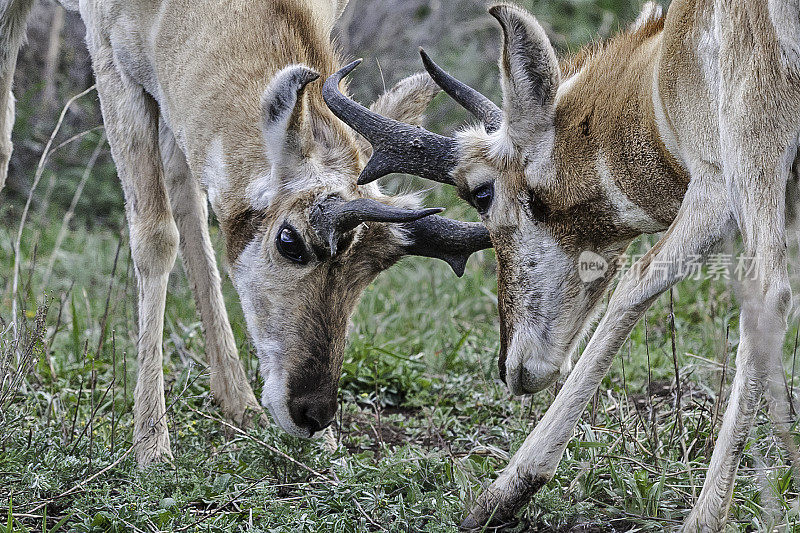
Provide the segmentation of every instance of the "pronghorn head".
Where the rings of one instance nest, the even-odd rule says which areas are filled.
[[[602,297],[617,269],[617,258],[638,233],[663,229],[675,212],[651,215],[629,200],[613,181],[619,167],[625,164],[617,158],[613,128],[602,124],[615,102],[598,102],[591,91],[601,73],[584,74],[587,79],[562,81],[562,71],[550,42],[536,19],[520,7],[504,4],[492,7],[489,12],[500,22],[505,36],[500,64],[504,103],[502,110],[481,94],[446,74],[422,52],[423,61],[432,78],[450,95],[480,120],[480,125],[459,131],[453,139],[368,114],[367,110],[340,96],[326,101],[335,113],[372,142],[375,153],[358,182],[366,184],[388,173],[402,171],[456,186],[460,196],[476,208],[491,235],[498,262],[498,302],[501,327],[500,374],[514,394],[534,393],[546,387],[571,365],[572,355],[598,313]],[[352,64],[330,79],[335,81],[352,70]],[[671,198],[661,202],[673,209]],[[646,167],[648,160],[637,163]]]
[[[406,255],[419,255],[444,259],[460,275],[470,254],[491,245],[488,234],[480,224],[463,224],[433,215],[440,209],[418,209],[419,199],[410,195],[390,197],[382,194],[377,187],[359,188],[356,181],[370,148],[334,117],[323,103],[319,84],[312,84],[319,74],[304,65],[292,65],[276,73],[263,95],[256,142],[250,133],[237,138],[209,153],[206,173],[210,196],[226,237],[231,276],[239,294],[249,330],[259,357],[264,384],[262,402],[285,431],[298,436],[311,437],[330,424],[336,411],[338,387],[349,320],[363,290],[381,272]],[[379,112],[415,122],[438,89],[423,73],[404,80],[373,104]]]

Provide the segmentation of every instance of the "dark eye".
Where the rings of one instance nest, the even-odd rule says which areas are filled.
[[[296,263],[303,264],[307,263],[306,249],[302,239],[298,234],[295,229],[285,223],[279,231],[276,240],[276,246],[280,254]]]
[[[494,190],[493,183],[490,182],[475,189],[472,194],[473,196],[473,201],[474,205],[480,214],[486,214],[491,206],[494,195]]]

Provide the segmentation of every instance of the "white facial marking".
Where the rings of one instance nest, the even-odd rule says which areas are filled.
[[[294,423],[288,408],[288,396],[287,386],[288,376],[281,366],[285,351],[280,341],[270,335],[270,324],[262,322],[266,319],[257,309],[256,299],[262,297],[266,290],[261,274],[267,268],[262,255],[260,240],[255,240],[246,246],[233,269],[233,281],[240,298],[241,306],[245,316],[248,330],[256,348],[260,369],[264,382],[262,397],[262,405],[268,409],[276,423],[289,434],[306,438],[310,436],[308,430],[301,428]]]
[[[266,210],[277,192],[276,181],[270,173],[269,175],[257,178],[248,185],[245,192],[247,198],[254,209],[259,210]]]
[[[603,152],[598,152],[596,163],[597,170],[601,180],[601,184],[607,197],[614,207],[618,214],[620,222],[626,226],[640,230],[645,233],[651,233],[663,230],[667,226],[655,220],[650,216],[640,207],[629,199],[616,184],[607,163]]]

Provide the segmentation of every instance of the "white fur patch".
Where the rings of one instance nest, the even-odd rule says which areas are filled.
[[[769,0],[768,5],[771,20],[778,40],[781,46],[781,58],[786,65],[796,69],[800,67],[800,18],[798,11],[800,4],[797,0],[792,1],[782,0]]]
[[[207,154],[205,164],[203,168],[201,180],[208,192],[209,200],[213,206],[217,206],[221,194],[227,187],[228,183],[226,167],[224,156],[223,145],[221,138],[217,138],[212,141]]]
[[[541,390],[550,384],[558,377],[564,353],[557,352],[548,344],[543,343],[536,329],[525,327],[518,327],[512,337],[507,354],[506,365],[506,381],[510,391],[516,395]]]
[[[269,324],[263,323],[263,317],[259,316],[255,299],[261,296],[252,287],[262,287],[260,275],[265,269],[260,241],[254,241],[246,246],[233,270],[233,281],[239,295],[241,306],[245,316],[247,327],[256,349],[261,374],[264,381],[261,402],[270,412],[274,420],[283,430],[292,435],[307,438],[311,437],[307,429],[301,428],[295,424],[289,411],[287,383],[288,377],[281,364],[285,352],[283,343],[270,334]]]
[[[719,38],[714,27],[702,29],[697,44],[697,55],[701,71],[708,86],[710,91],[715,94],[719,92],[720,77],[719,76],[719,53],[720,49]]]
[[[681,147],[673,129],[666,115],[664,105],[661,99],[658,82],[658,72],[656,71],[653,76],[652,99],[654,110],[655,120],[659,135],[667,150],[681,165],[688,172],[688,168],[684,162]]]
[[[263,177],[254,179],[246,188],[245,194],[250,204],[254,209],[261,210],[266,210],[269,206],[277,192],[274,177],[270,174]]]
[[[577,81],[584,69],[582,69],[562,82],[557,89],[555,101],[556,105],[558,105],[559,100],[566,94],[570,91]]]
[[[665,225],[655,220],[650,216],[639,206],[630,200],[616,184],[606,161],[605,157],[602,152],[598,152],[596,163],[598,174],[601,179],[601,183],[607,197],[614,207],[618,214],[620,222],[626,226],[640,230],[645,233],[653,233],[665,229]]]
[[[663,10],[662,6],[651,1],[644,4],[640,13],[636,20],[632,26],[632,31],[637,31],[650,21],[660,18],[663,14]]]

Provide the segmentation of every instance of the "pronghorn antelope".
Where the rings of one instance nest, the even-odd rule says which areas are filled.
[[[282,428],[294,435],[309,437],[324,429],[333,420],[348,321],[362,291],[379,273],[407,254],[445,259],[460,276],[470,253],[490,246],[488,232],[479,224],[463,224],[432,215],[438,209],[418,209],[415,196],[385,197],[378,188],[357,188],[356,179],[370,148],[332,115],[323,101],[317,77],[334,73],[340,60],[329,35],[347,0],[239,0],[186,2],[178,0],[81,0],[78,7],[85,24],[106,130],[125,195],[132,253],[139,286],[139,369],[134,411],[137,460],[143,465],[171,456],[165,413],[162,362],[163,317],[168,276],[180,249],[206,334],[212,391],[227,417],[246,425],[261,411],[240,363],[221,294],[220,279],[208,233],[206,192],[221,225],[233,278],[256,349],[264,382],[262,401]],[[374,109],[402,120],[417,121],[438,89],[425,73],[406,78],[375,102]],[[6,90],[30,0],[12,0],[2,13],[4,29],[10,24],[15,31],[3,32]],[[12,104],[3,131],[10,130]]]
[[[784,215],[787,181],[800,165],[800,2],[796,0],[673,0],[666,17],[654,3],[647,4],[636,23],[627,32],[560,62],[537,19],[517,6],[502,3],[488,10],[500,23],[504,36],[501,60],[503,108],[446,74],[422,52],[426,68],[441,87],[482,122],[447,138],[376,115],[339,94],[337,84],[355,65],[344,68],[326,83],[325,95],[331,110],[370,140],[376,151],[359,180],[366,184],[390,172],[403,171],[457,186],[460,195],[480,212],[496,250],[498,261],[498,300],[501,325],[500,373],[515,395],[540,391],[569,369],[575,350],[599,311],[601,297],[615,274],[616,260],[636,235],[666,230],[660,240],[619,284],[595,332],[552,405],[497,480],[481,496],[462,525],[471,528],[509,517],[552,477],[579,418],[630,331],[652,301],[687,274],[685,263],[693,254],[705,255],[722,239],[739,230],[747,256],[756,257],[756,281],[744,282],[736,376],[703,489],[684,526],[687,531],[720,531],[725,523],[739,460],[768,377],[782,378],[781,349],[792,296],[788,282]],[[604,277],[585,283],[579,277],[578,258],[587,250],[602,257],[610,266]]]

